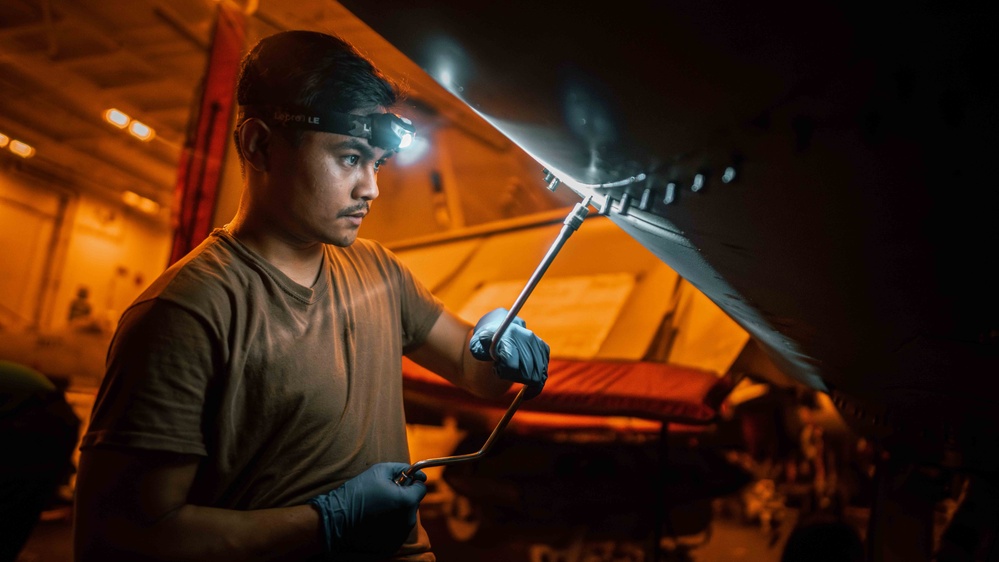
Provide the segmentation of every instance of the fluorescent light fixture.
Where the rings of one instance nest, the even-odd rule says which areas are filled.
[[[9,146],[10,151],[23,158],[31,158],[35,153],[35,149],[31,146],[21,141],[15,139],[10,141]]]
[[[127,128],[130,134],[143,141],[149,141],[155,137],[155,130],[141,121],[135,120],[120,110],[115,108],[111,108],[104,111],[104,119],[109,123],[117,128],[122,129]]]
[[[151,215],[157,214],[161,208],[160,204],[153,200],[144,197],[131,191],[124,191],[122,194],[122,200],[129,206]]]
[[[157,135],[155,130],[141,121],[133,121],[128,127],[128,132],[133,134],[132,136],[140,140],[147,141],[151,140]]]
[[[0,133],[0,148],[4,148],[5,147],[9,144],[10,140],[10,138],[2,133]]]
[[[155,131],[147,125],[139,121],[133,120],[129,126],[129,132],[138,139],[145,141],[150,141],[155,135]]]
[[[131,119],[128,115],[117,109],[112,108],[106,110],[104,113],[104,119],[115,127],[123,129],[128,125]]]

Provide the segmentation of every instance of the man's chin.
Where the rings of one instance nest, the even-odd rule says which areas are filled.
[[[340,247],[347,247],[353,244],[358,237],[356,229],[352,232],[329,236],[324,242],[328,244]]]

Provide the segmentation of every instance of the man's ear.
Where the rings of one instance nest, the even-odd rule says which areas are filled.
[[[238,130],[238,136],[245,163],[258,171],[266,171],[268,167],[268,148],[272,133],[270,127],[260,119],[250,118],[243,122]]]

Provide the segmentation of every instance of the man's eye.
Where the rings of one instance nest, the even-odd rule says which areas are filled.
[[[353,166],[357,165],[360,160],[360,155],[348,155],[344,156],[344,160],[348,165]]]

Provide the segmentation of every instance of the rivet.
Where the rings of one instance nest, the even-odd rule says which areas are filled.
[[[706,178],[705,174],[701,173],[697,173],[694,177],[691,186],[691,191],[697,192],[704,188],[706,182]]]
[[[613,201],[613,198],[608,194],[604,196],[604,199],[598,211],[598,214],[606,216],[610,213]]]
[[[628,193],[624,193],[621,198],[620,205],[618,211],[619,214],[625,214],[631,206],[632,196]]]
[[[643,191],[640,201],[639,206],[640,210],[646,211],[649,209],[651,202],[652,190],[648,188]]]
[[[663,200],[664,204],[668,205],[673,203],[676,198],[676,183],[672,182],[667,183]]]
[[[727,166],[723,172],[721,179],[722,182],[726,184],[732,183],[736,179],[737,173],[735,167],[731,166]]]

